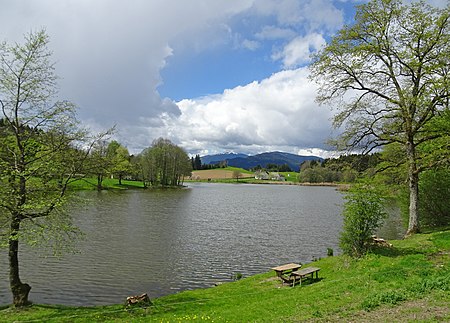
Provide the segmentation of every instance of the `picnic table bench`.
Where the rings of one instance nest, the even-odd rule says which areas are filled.
[[[303,269],[299,270],[302,266],[299,264],[291,263],[289,264],[283,265],[272,268],[276,273],[279,278],[285,283],[292,284],[294,287],[297,282],[302,283],[302,279],[308,277],[306,276],[311,275],[311,279],[315,278],[314,277],[314,272],[316,275],[316,279],[318,279],[318,273],[321,269],[317,267],[310,267]]]
[[[292,279],[291,276],[292,273],[298,270],[301,266],[300,264],[292,263],[291,263],[283,265],[272,268],[276,273],[277,275],[282,281],[290,284]]]
[[[302,265],[294,263],[290,263],[288,264],[279,266],[272,268],[277,274],[279,277],[284,274],[294,271],[295,271],[302,267],[300,266]]]
[[[309,267],[301,270],[292,272],[291,275],[293,279],[293,286],[294,286],[298,278],[298,280],[301,286],[302,282],[302,279],[308,276],[309,275],[311,275],[311,279],[314,279],[314,273],[316,273],[316,279],[318,279],[318,273],[320,270],[320,268],[316,267]]]

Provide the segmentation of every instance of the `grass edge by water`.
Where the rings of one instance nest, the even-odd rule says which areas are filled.
[[[450,320],[450,310],[446,305],[450,300],[450,229],[445,230],[416,235],[403,240],[392,241],[393,248],[379,248],[362,258],[357,260],[342,256],[328,257],[306,265],[320,267],[320,279],[294,288],[283,285],[276,278],[274,272],[267,272],[215,287],[182,292],[151,300],[154,304],[147,308],[136,308],[128,309],[122,304],[88,307],[75,307],[55,305],[37,305],[21,310],[8,307],[0,308],[0,322],[27,321],[81,322],[96,321],[150,321],[167,322],[204,321],[214,322],[259,321],[263,322],[288,321],[362,321],[392,318],[395,321],[421,320],[429,321]],[[424,305],[429,310],[419,311]]]

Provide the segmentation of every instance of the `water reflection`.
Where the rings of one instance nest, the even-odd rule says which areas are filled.
[[[72,209],[74,219],[86,235],[86,240],[79,244],[80,254],[65,255],[60,259],[49,257],[45,259],[28,250],[22,254],[22,279],[33,287],[30,298],[37,303],[53,303],[77,305],[93,305],[123,302],[126,296],[146,292],[151,298],[186,289],[208,287],[219,281],[229,281],[234,273],[241,273],[245,276],[267,271],[273,266],[288,262],[309,262],[313,257],[325,257],[328,247],[338,251],[338,236],[341,226],[341,195],[334,188],[261,185],[192,184],[189,189],[158,191],[131,190],[122,192],[111,191],[79,193],[89,199],[86,209],[80,206]],[[0,304],[11,303],[7,282],[7,264],[3,260],[0,264]],[[2,259],[7,259],[3,252]]]

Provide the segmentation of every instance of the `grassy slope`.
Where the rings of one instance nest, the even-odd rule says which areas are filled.
[[[143,183],[138,181],[122,180],[122,185],[118,185],[118,179],[113,179],[107,178],[103,180],[102,185],[105,189],[116,189],[139,188],[143,188]],[[97,190],[97,182],[96,178],[83,178],[85,179],[78,180],[69,184],[69,189],[76,190]]]
[[[312,264],[321,268],[319,281],[304,284],[293,288],[281,285],[272,271],[208,289],[188,291],[153,300],[154,305],[146,309],[138,307],[127,311],[123,305],[116,305],[101,307],[70,307],[37,305],[25,310],[17,310],[9,308],[0,309],[0,322],[8,322],[24,320],[85,322],[98,321],[139,321],[174,322],[197,321],[233,322],[252,321],[270,322],[307,320],[316,321],[397,321],[420,320],[428,321],[443,320],[450,320],[450,236],[450,230],[432,233],[416,235],[403,241],[393,241],[394,247],[379,249],[360,260],[355,260],[341,256],[324,258]]]

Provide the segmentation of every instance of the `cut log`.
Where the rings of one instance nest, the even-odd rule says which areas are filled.
[[[375,245],[385,247],[392,247],[392,244],[386,241],[385,239],[379,238],[376,236],[372,236],[372,243]]]
[[[151,305],[152,303],[150,299],[146,293],[145,293],[141,295],[131,296],[127,297],[126,304],[127,302],[127,306],[141,305],[146,306]]]

